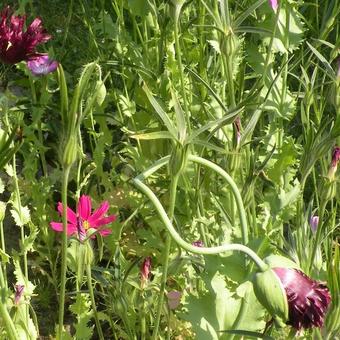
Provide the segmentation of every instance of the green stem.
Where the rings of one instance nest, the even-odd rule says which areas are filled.
[[[183,4],[177,4],[175,8],[175,32],[174,30],[175,36],[175,47],[176,57],[178,64],[180,76],[181,90],[182,93],[185,112],[186,123],[189,134],[190,132],[190,126],[189,111],[184,81],[183,69],[179,39],[179,20],[181,9]]]
[[[91,266],[92,265],[88,264],[86,265],[87,279],[88,287],[91,300],[94,317],[98,334],[100,340],[104,340],[104,338],[101,326],[98,315],[96,307],[96,304],[93,289],[92,283]]]
[[[324,213],[327,202],[328,201],[323,201],[321,204],[320,208],[319,217],[319,223],[315,237],[309,264],[308,274],[311,274],[312,269],[314,262],[315,257],[316,255],[317,249],[320,245],[320,240],[322,232],[322,230],[324,226],[323,217],[324,219]]]
[[[4,230],[3,225],[3,221],[0,221],[0,232],[1,246],[1,250],[5,253],[6,253],[5,242]],[[2,266],[3,274],[4,286],[8,287],[7,286],[7,273],[6,262],[4,261],[2,261],[1,266]]]
[[[186,250],[193,253],[207,255],[213,255],[223,253],[229,251],[240,251],[246,253],[255,263],[261,271],[265,271],[268,267],[256,253],[249,248],[241,244],[228,244],[212,247],[196,247],[187,242],[182,239],[173,226],[162,205],[151,189],[150,189],[136,177],[132,180],[136,187],[144,193],[148,197],[155,207],[165,226],[177,244]]]
[[[66,280],[66,276],[67,264],[66,260],[68,243],[67,234],[67,191],[69,175],[71,166],[68,166],[64,168],[63,180],[62,185],[62,199],[63,209],[62,220],[63,224],[62,241],[62,249],[61,278],[60,288],[59,305],[59,321],[57,339],[62,340],[62,337],[64,318],[65,290]]]
[[[216,164],[212,162],[198,156],[190,155],[188,157],[188,161],[192,161],[201,164],[210,168],[216,172],[226,180],[230,186],[234,195],[239,213],[240,217],[241,228],[242,236],[242,242],[247,245],[248,241],[248,231],[246,214],[241,195],[238,189],[236,184],[230,176],[220,167]],[[144,171],[134,179],[137,180],[142,181],[148,177],[159,169],[163,166],[169,162],[170,156],[167,156],[162,158],[157,161],[149,168]]]
[[[1,265],[0,267],[0,279],[1,293],[0,312],[1,318],[3,323],[6,330],[7,336],[9,340],[15,340],[20,339],[20,338],[17,333],[15,326],[12,319],[9,314],[7,308],[6,300],[6,296],[7,286],[3,286],[5,285],[3,273]]]
[[[163,254],[163,269],[158,303],[157,308],[156,320],[152,337],[153,340],[156,340],[157,338],[161,315],[164,299],[165,285],[166,287],[168,269],[170,249],[171,247],[171,236],[167,233],[166,237],[165,246]],[[178,174],[173,177],[171,181],[170,192],[170,200],[169,204],[168,215],[167,216],[163,208],[163,210],[169,221],[172,226],[171,222],[174,216],[174,211],[176,199],[176,193],[179,176]]]

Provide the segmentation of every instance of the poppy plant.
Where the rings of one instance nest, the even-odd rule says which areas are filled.
[[[77,213],[68,207],[67,208],[67,235],[72,236],[70,235],[78,234],[79,239],[82,241],[85,239],[87,232],[90,228],[97,229],[100,234],[104,237],[112,233],[111,229],[102,229],[102,227],[116,220],[116,215],[105,216],[109,208],[109,203],[105,200],[91,215],[92,208],[92,204],[90,196],[82,195],[79,200],[77,208]],[[59,222],[51,222],[50,225],[52,229],[58,232],[63,232],[63,224]],[[63,206],[60,201],[57,206],[57,210],[61,216],[63,213]]]
[[[46,75],[55,71],[58,67],[58,62],[54,60],[50,59],[48,55],[41,55],[27,62],[27,65],[31,72],[34,76],[41,76]]]
[[[302,328],[322,327],[324,322],[324,318],[331,300],[331,297],[328,288],[323,284],[310,278],[301,271],[294,268],[273,268],[273,270],[280,280],[286,293],[289,311],[289,319],[287,323],[299,330]]]
[[[24,32],[24,25],[26,20],[26,16],[19,16],[11,15],[11,11],[9,5],[0,13],[0,60],[9,64],[15,64],[24,60],[30,60],[40,55],[40,54],[35,51],[37,45],[47,42],[51,37],[42,26],[42,20],[39,18],[35,18],[31,24],[27,28]]]

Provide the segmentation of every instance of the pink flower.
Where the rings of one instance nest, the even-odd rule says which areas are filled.
[[[47,74],[55,71],[58,67],[58,62],[49,58],[49,56],[44,54],[33,59],[28,61],[27,64],[28,67],[34,76],[38,76],[47,75]]]
[[[278,7],[278,0],[269,0],[269,3],[273,10],[276,11]]]
[[[82,195],[79,200],[76,213],[71,209],[67,206],[67,235],[71,235],[78,234],[79,239],[82,241],[86,238],[87,231],[89,228],[98,229],[99,233],[104,237],[112,233],[111,229],[101,229],[101,227],[110,223],[116,220],[116,215],[104,216],[107,212],[109,208],[109,203],[105,200],[100,206],[100,207],[91,214],[92,207],[91,198],[86,195]],[[63,224],[58,222],[51,222],[50,225],[52,229],[59,232],[63,232]],[[57,209],[61,216],[63,212],[63,206],[61,202],[58,202]]]
[[[288,302],[289,310],[289,320],[287,323],[299,330],[302,328],[322,327],[324,322],[324,318],[328,307],[331,301],[331,297],[328,289],[325,285],[310,278],[301,271],[293,268],[274,268],[272,269],[279,278],[285,290]]]
[[[203,241],[199,240],[192,242],[192,245],[198,247],[204,247],[204,245]]]
[[[24,25],[26,20],[26,16],[19,16],[11,15],[11,11],[8,5],[0,14],[0,58],[4,63],[15,64],[24,60],[29,60],[40,55],[35,50],[37,45],[47,42],[52,37],[46,33],[46,32],[42,25],[42,19],[36,18],[27,28],[24,32]]]
[[[143,288],[145,284],[148,280],[150,275],[151,269],[151,257],[146,257],[141,266],[140,270],[141,280],[141,284]]]

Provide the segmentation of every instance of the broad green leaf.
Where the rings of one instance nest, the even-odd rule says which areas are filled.
[[[15,208],[10,210],[12,216],[14,220],[16,225],[21,227],[27,224],[30,220],[30,212],[28,207],[27,206],[15,207],[14,206],[12,207]]]

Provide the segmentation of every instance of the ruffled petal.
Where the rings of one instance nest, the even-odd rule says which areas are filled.
[[[90,196],[84,195],[82,195],[79,200],[78,207],[78,213],[82,220],[87,221],[90,216],[91,212],[92,205]]]
[[[96,228],[97,228],[101,226],[106,225],[116,220],[117,216],[115,215],[110,215],[110,216],[99,219],[98,219],[90,226]]]
[[[62,232],[63,230],[63,224],[58,222],[51,222],[50,225],[50,227],[54,230],[58,232]],[[77,232],[77,227],[73,224],[68,224],[67,227],[67,235],[71,235]]]
[[[99,208],[95,210],[93,214],[88,218],[88,221],[91,226],[95,224],[94,223],[104,215],[105,215],[109,208],[109,204],[108,201],[104,201],[100,206]]]
[[[77,222],[77,218],[76,214],[73,210],[68,207],[67,208],[67,221],[75,225]],[[57,209],[60,215],[62,216],[63,212],[63,206],[61,202],[59,202],[57,206]]]

